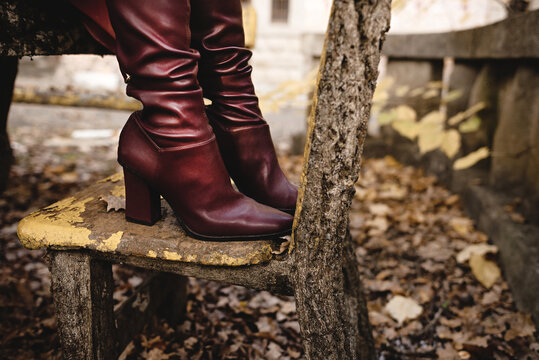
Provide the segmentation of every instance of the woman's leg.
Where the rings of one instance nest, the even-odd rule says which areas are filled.
[[[207,239],[226,239],[270,237],[284,234],[290,231],[292,219],[289,215],[258,203],[234,190],[231,186],[228,174],[222,162],[214,136],[205,114],[201,90],[197,81],[197,62],[200,54],[190,48],[191,34],[189,27],[190,13],[190,0],[107,0],[107,6],[116,37],[116,53],[120,67],[128,80],[127,93],[141,101],[144,109],[133,114],[122,131],[119,147],[119,161],[124,168],[126,185],[126,216],[132,220],[144,223],[153,223],[159,216],[159,194],[163,196],[170,204],[186,230],[194,236]]]
[[[287,180],[278,163],[268,126],[262,116],[251,78],[252,67],[248,64],[252,52],[245,48],[241,0],[191,0],[192,14],[191,20],[192,46],[201,53],[200,67],[198,77],[204,92],[204,96],[212,100],[212,105],[207,108],[207,114],[216,134],[223,159],[232,177],[240,190],[245,194],[264,204],[289,212],[294,212],[298,189]]]

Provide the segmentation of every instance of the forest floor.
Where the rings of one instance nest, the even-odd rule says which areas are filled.
[[[517,310],[507,283],[500,275],[495,247],[489,246],[487,236],[476,230],[472,221],[463,214],[460,199],[438,184],[437,179],[423,174],[421,170],[399,164],[391,156],[381,159],[369,159],[364,162],[350,216],[351,233],[357,245],[357,254],[375,339],[380,359],[426,358],[453,359],[539,359],[539,343],[531,317]],[[65,123],[61,132],[34,121],[19,122],[10,129],[17,161],[12,170],[10,185],[0,197],[0,359],[60,359],[61,355],[50,291],[50,276],[42,250],[30,251],[21,247],[16,236],[17,222],[30,212],[58,200],[118,170],[115,160],[116,132],[91,132],[95,124],[76,134]],[[301,359],[303,353],[293,298],[200,280],[190,279],[186,319],[176,328],[157,318],[132,341],[122,355],[122,359]],[[116,286],[115,301],[121,301],[143,280],[145,273],[134,268],[114,266]],[[292,179],[298,182],[302,158],[297,156],[281,156],[281,163]],[[17,113],[40,112],[38,107],[26,106]],[[107,121],[119,125],[106,117],[100,127],[107,127]]]

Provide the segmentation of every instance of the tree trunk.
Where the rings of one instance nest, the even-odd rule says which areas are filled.
[[[357,263],[348,231],[348,215],[354,193],[354,185],[358,177],[372,98],[378,74],[377,68],[384,35],[389,26],[390,12],[390,0],[334,0],[321,66],[317,91],[312,110],[307,139],[307,153],[300,187],[299,214],[293,233],[292,247],[295,251],[296,264],[295,281],[296,286],[295,295],[306,356],[310,359],[375,359],[376,356],[365,302],[363,298]]]
[[[16,77],[18,66],[18,57],[0,57],[0,67],[2,70],[2,76],[0,79],[0,193],[4,190],[7,185],[10,169],[12,162],[12,154],[7,129],[7,120],[13,92],[14,82]]]

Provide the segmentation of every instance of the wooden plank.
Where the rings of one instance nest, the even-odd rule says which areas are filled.
[[[60,340],[62,345],[64,359],[82,360],[111,359],[116,359],[116,344],[112,294],[114,290],[111,265],[110,263],[97,260],[86,254],[78,252],[50,252],[51,259],[52,291],[58,322]]]
[[[293,244],[296,259],[295,294],[305,353],[308,359],[375,359],[376,355],[352,243],[348,233],[348,216],[354,192],[354,185],[358,177],[372,98],[378,74],[377,70],[384,34],[389,28],[390,0],[371,1],[363,0],[334,0],[321,64],[317,91],[314,100],[308,132],[304,167],[301,180],[296,221],[293,231]]]

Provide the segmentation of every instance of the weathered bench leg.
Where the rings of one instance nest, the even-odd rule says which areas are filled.
[[[60,339],[62,344],[64,358],[77,360],[116,359],[117,355],[113,307],[113,296],[114,287],[111,264],[106,262],[94,259],[89,255],[81,252],[61,251],[51,251],[52,294],[56,308]]]
[[[6,187],[12,161],[12,153],[7,132],[7,119],[13,93],[13,89],[18,67],[18,57],[0,57],[0,67],[1,71],[0,84],[0,192],[2,192]]]
[[[158,308],[158,315],[167,320],[168,323],[173,326],[178,325],[183,318],[186,309],[187,297],[187,277],[180,276],[175,274],[163,273],[165,274],[161,274],[167,291],[165,298]]]
[[[132,339],[143,331],[145,325],[149,323],[153,316],[156,315],[167,320],[171,326],[177,325],[181,319],[185,311],[187,278],[178,275],[165,273],[156,273],[139,286],[131,297],[122,303],[115,312],[117,332],[118,348],[122,351]]]

